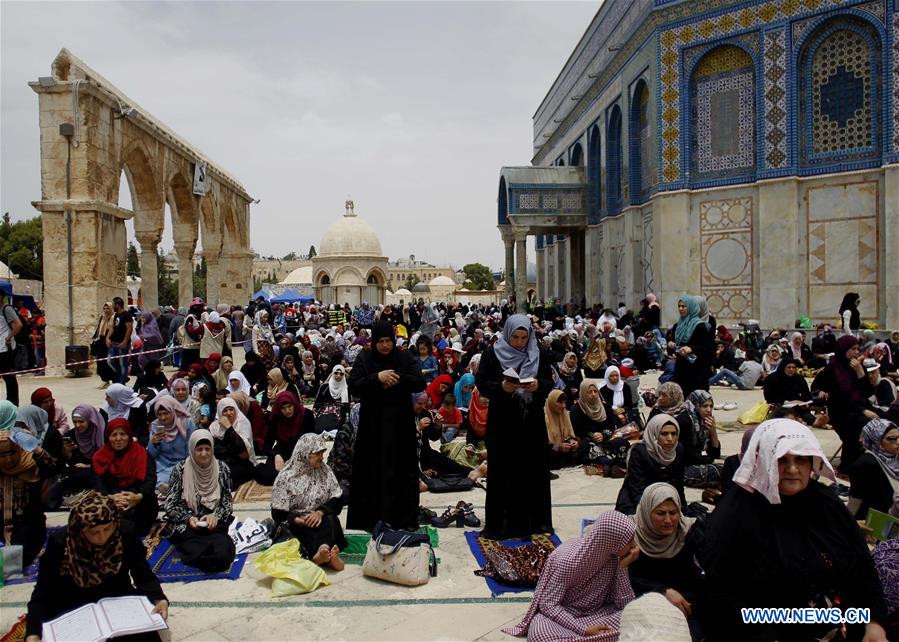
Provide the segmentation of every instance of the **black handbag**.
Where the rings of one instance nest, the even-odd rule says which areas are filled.
[[[433,477],[423,477],[424,482],[430,492],[435,493],[455,492],[471,490],[476,483],[466,475],[450,474],[445,475],[437,475]]]

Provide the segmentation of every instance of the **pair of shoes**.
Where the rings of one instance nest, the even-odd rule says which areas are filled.
[[[437,517],[436,513],[434,511],[422,506],[419,507],[418,521],[419,525],[427,524],[431,524],[433,519]]]
[[[431,519],[431,524],[436,527],[441,528],[446,528],[455,523],[456,528],[463,528],[465,517],[464,506],[464,502],[459,501],[462,506],[458,505],[454,507],[449,506],[440,517],[435,517]]]
[[[713,407],[714,410],[723,410],[724,406],[724,403],[715,403]]]
[[[731,401],[723,404],[721,409],[726,411],[735,410],[738,406],[739,405],[735,402]]]

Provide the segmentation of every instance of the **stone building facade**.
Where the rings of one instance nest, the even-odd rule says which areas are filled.
[[[834,321],[844,292],[860,292],[862,317],[892,329],[899,326],[899,0],[606,0],[535,113],[533,166],[502,168],[499,187],[498,224],[506,249],[506,272],[517,277],[506,289],[524,300],[524,287],[525,239],[536,236],[539,296],[634,306],[649,290],[661,297],[664,325],[676,321],[676,299],[687,292],[707,296],[713,314],[727,323],[753,317],[768,325],[790,325],[803,314],[815,321]]]

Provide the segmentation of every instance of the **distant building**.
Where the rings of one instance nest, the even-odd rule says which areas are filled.
[[[449,266],[436,266],[428,262],[417,260],[413,254],[406,259],[400,259],[388,262],[388,287],[392,290],[403,288],[411,276],[418,282],[428,283],[432,280],[441,276],[449,278],[458,283],[464,282],[464,277],[458,281],[455,269]]]

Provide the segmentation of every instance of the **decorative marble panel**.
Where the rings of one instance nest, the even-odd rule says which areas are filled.
[[[785,167],[788,163],[787,105],[786,70],[786,33],[784,29],[765,32],[764,37],[764,138],[764,157],[767,168],[774,169]]]
[[[653,292],[655,288],[653,268],[654,250],[653,214],[651,209],[643,212],[643,244],[642,251],[643,273],[643,279],[644,289],[646,293]]]
[[[722,319],[742,319],[752,314],[753,285],[752,264],[753,250],[752,233],[753,201],[751,197],[703,201],[699,205],[701,258],[701,293],[707,298],[712,315]]]
[[[892,62],[893,66],[892,75],[892,83],[893,101],[892,105],[893,119],[893,152],[899,152],[899,10],[895,10],[893,17],[893,22],[892,37],[893,47]]]

